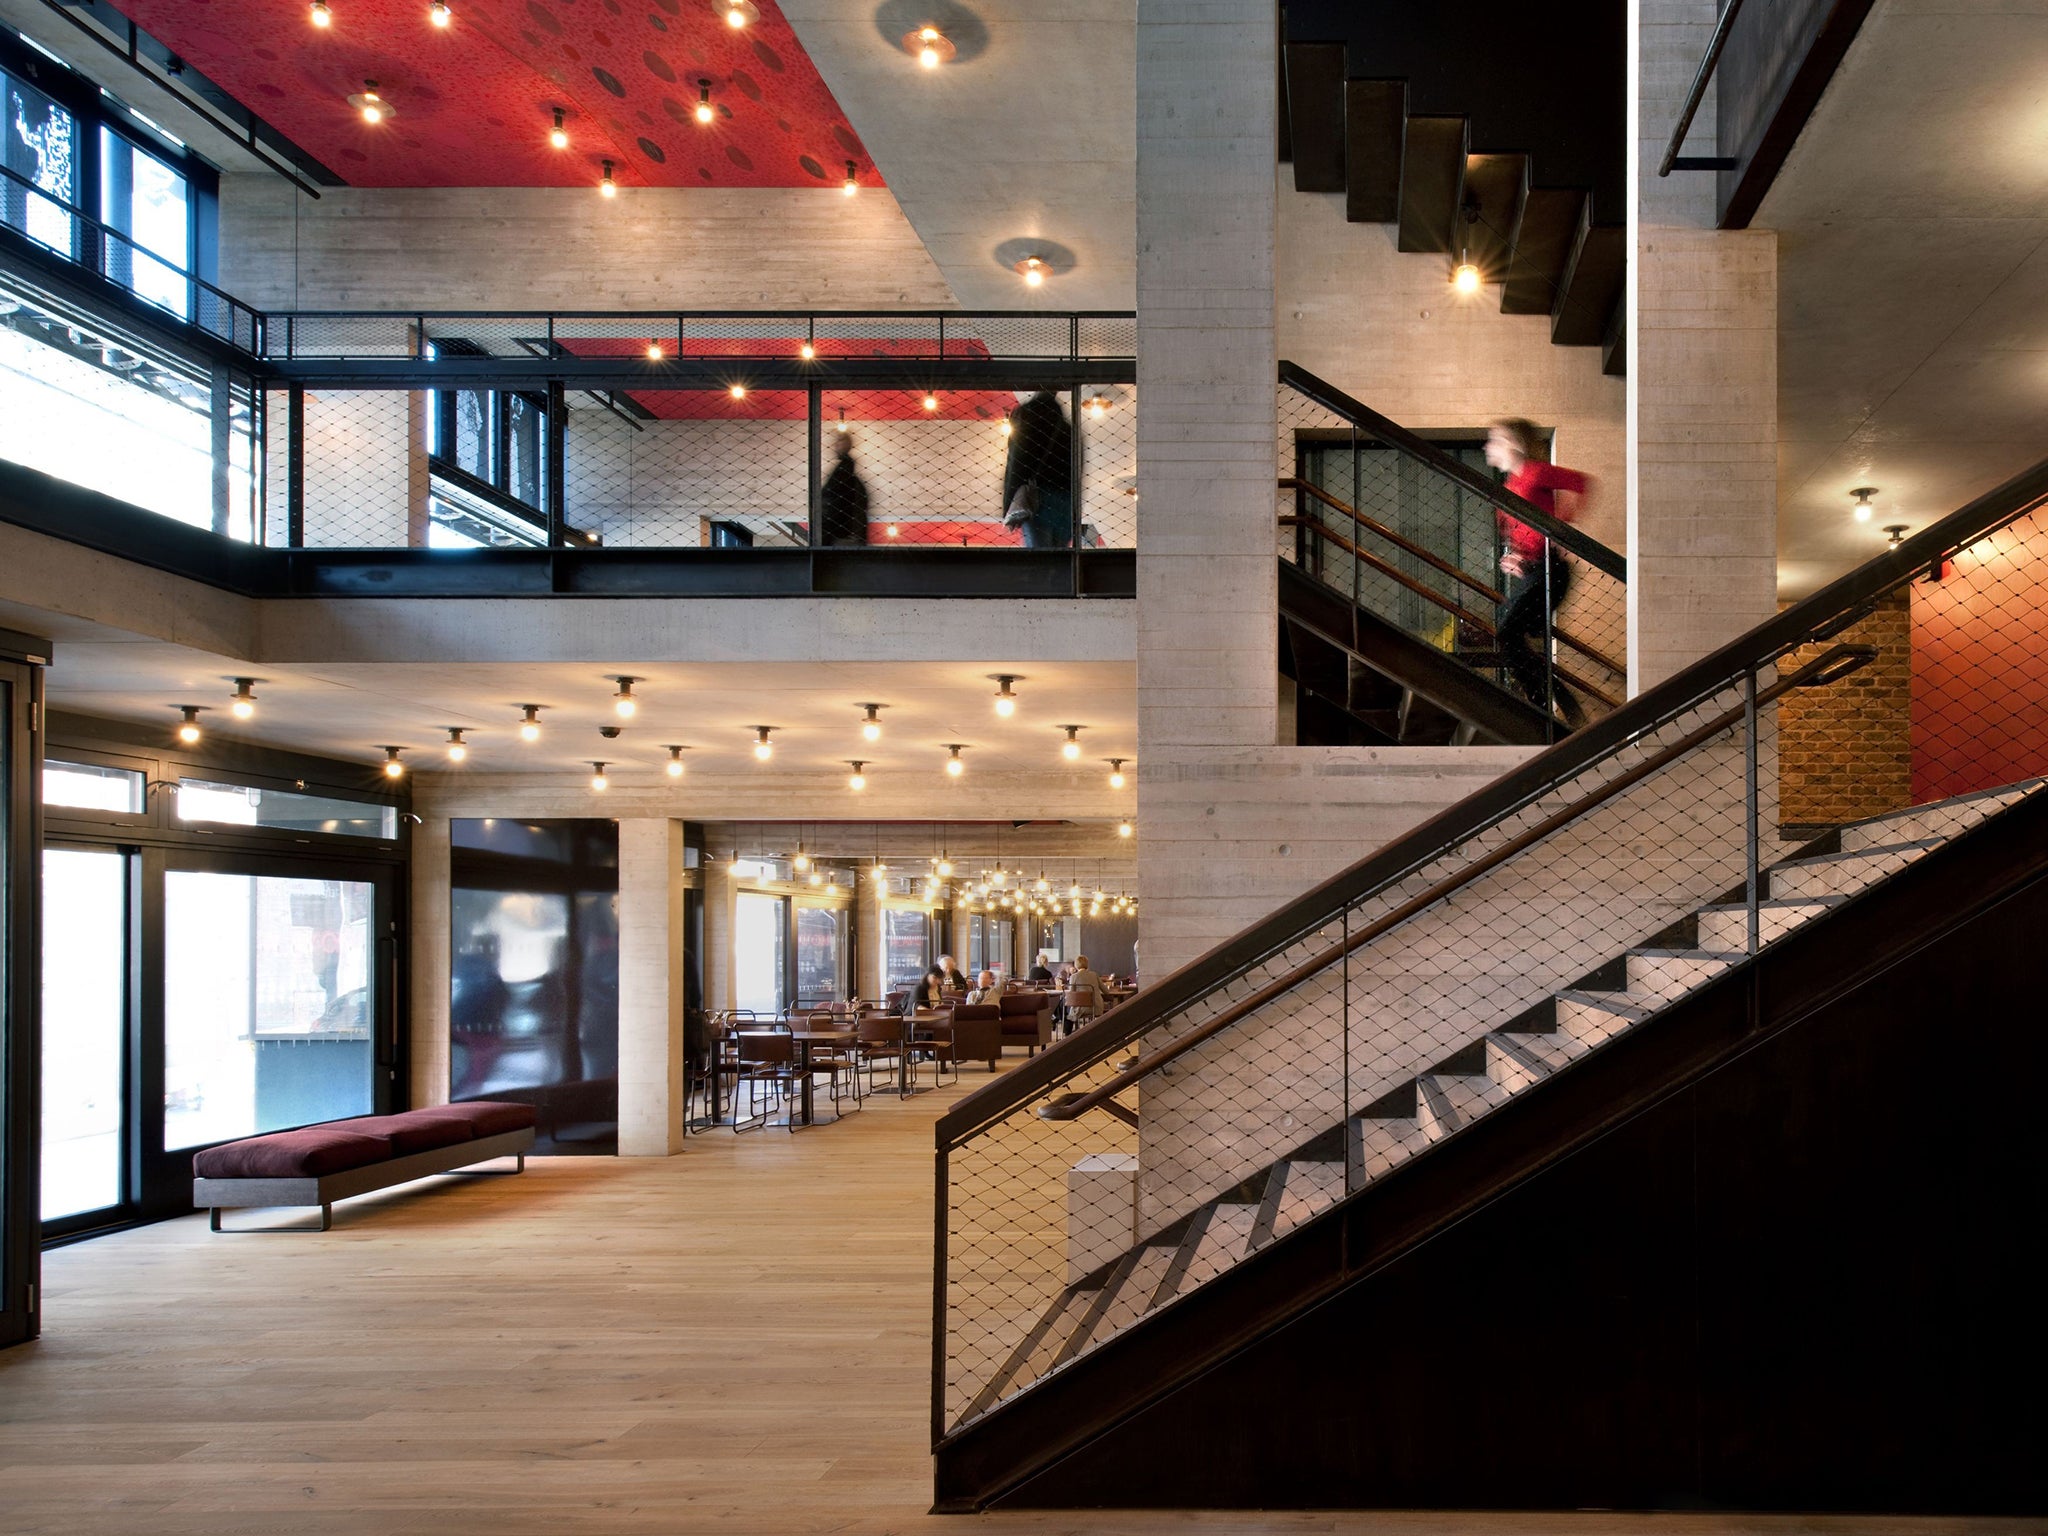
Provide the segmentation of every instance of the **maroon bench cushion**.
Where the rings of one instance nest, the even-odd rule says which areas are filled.
[[[439,1149],[471,1140],[474,1134],[468,1121],[461,1118],[433,1115],[416,1111],[384,1116],[361,1117],[332,1123],[332,1128],[388,1137],[394,1156],[405,1156]]]
[[[319,1177],[388,1160],[394,1155],[390,1137],[329,1124],[251,1138],[200,1151],[193,1158],[194,1176],[202,1178],[294,1178]]]
[[[533,1105],[503,1101],[468,1101],[428,1107],[407,1112],[413,1116],[449,1119],[468,1124],[473,1136],[482,1138],[533,1127],[537,1124],[537,1111]]]

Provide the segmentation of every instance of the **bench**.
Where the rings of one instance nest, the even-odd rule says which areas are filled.
[[[534,1145],[537,1114],[531,1105],[492,1101],[474,1101],[333,1122],[221,1144],[194,1155],[193,1204],[209,1211],[211,1231],[222,1232],[222,1209],[318,1205],[322,1214],[318,1231],[330,1230],[333,1202],[447,1171],[523,1172],[526,1152]],[[472,1166],[501,1157],[517,1157],[514,1170],[481,1170]],[[304,1227],[231,1229],[237,1231],[306,1231]]]

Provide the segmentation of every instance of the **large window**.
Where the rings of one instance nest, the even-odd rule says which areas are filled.
[[[371,1112],[373,1087],[372,884],[362,882],[175,870],[166,874],[164,909],[164,1147],[174,1150],[280,1128]]]
[[[931,919],[925,910],[890,907],[882,911],[884,976],[886,990],[908,990],[931,964]]]
[[[795,908],[797,973],[796,993],[799,1004],[835,1000],[843,995],[843,977],[845,914],[842,908],[824,905],[800,903]]]
[[[194,208],[188,177],[105,126],[100,131],[101,167],[100,219],[125,240],[111,239],[104,257],[106,275],[182,319],[191,319],[193,295],[187,278],[194,266]]]
[[[787,898],[758,892],[739,892],[735,902],[735,1005],[764,1016],[778,1014],[789,1002],[786,991],[787,962],[786,953]]]
[[[82,174],[80,135],[76,118],[45,93],[11,72],[0,74],[5,94],[5,177],[4,222],[65,257],[77,257],[80,230],[76,219],[66,209],[79,205]]]
[[[124,1115],[126,1068],[129,856],[119,851],[51,849],[44,854],[41,1103],[41,1217],[45,1222],[116,1206],[124,1200]]]
[[[389,840],[395,838],[397,812],[394,806],[327,795],[183,778],[178,786],[177,813],[181,821],[214,823]]]
[[[547,401],[543,393],[446,389],[429,395],[428,438],[432,472],[428,542],[430,547],[481,547],[534,544],[545,538]]]

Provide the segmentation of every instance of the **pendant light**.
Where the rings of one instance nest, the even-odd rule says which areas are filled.
[[[451,26],[453,17],[447,0],[431,0],[429,15],[431,24],[438,28],[445,29]]]
[[[332,12],[327,0],[312,0],[309,9],[309,23],[317,29],[329,29],[333,22]]]
[[[608,158],[601,161],[602,173],[599,188],[601,195],[607,198],[615,198],[618,190],[614,175],[614,162]]]
[[[855,196],[859,189],[856,161],[848,160],[846,164],[846,174],[842,184],[843,194],[848,197]]]
[[[1134,826],[1127,818],[1120,821],[1117,827],[1117,836],[1121,839],[1130,839],[1134,834]]]

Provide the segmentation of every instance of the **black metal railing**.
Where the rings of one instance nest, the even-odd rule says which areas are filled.
[[[1715,978],[1740,973],[1762,949],[1880,883],[1925,852],[2048,784],[2048,650],[2035,620],[2048,591],[2048,465],[2045,461],[1654,687],[953,1106],[938,1122],[932,1433],[939,1444],[1126,1329],[1139,1327],[1295,1225],[1316,1217]],[[1840,773],[1845,733],[1861,733],[1853,776]]]
[[[1536,711],[1543,740],[1618,706],[1626,692],[1627,561],[1581,529],[1538,509],[1506,489],[1490,472],[1403,427],[1294,364],[1282,362],[1278,397],[1282,556],[1370,613],[1458,660]],[[1519,524],[1538,552],[1511,558],[1504,534]]]

